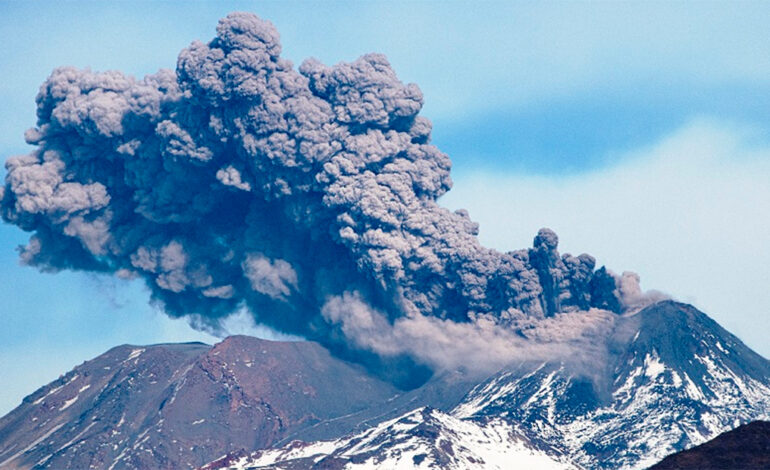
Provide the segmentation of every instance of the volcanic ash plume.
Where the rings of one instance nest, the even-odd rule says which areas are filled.
[[[211,43],[194,42],[179,55],[176,71],[162,70],[139,81],[116,71],[101,73],[65,67],[55,70],[43,85],[37,98],[37,126],[26,134],[27,142],[37,147],[31,154],[8,159],[5,187],[0,194],[3,219],[33,233],[27,246],[21,249],[21,261],[49,272],[68,268],[143,278],[154,297],[171,316],[191,315],[210,327],[235,310],[246,306],[260,323],[329,344],[343,344],[353,336],[360,347],[397,354],[391,333],[387,349],[359,339],[360,334],[378,335],[375,320],[386,329],[404,319],[418,319],[425,324],[478,324],[479,319],[502,324],[595,307],[616,312],[623,311],[621,285],[638,304],[641,294],[628,284],[634,276],[618,277],[596,266],[592,256],[558,255],[556,234],[545,228],[538,233],[532,249],[501,253],[479,245],[476,226],[465,211],[449,212],[435,201],[451,187],[449,158],[430,143],[431,122],[418,115],[424,101],[417,85],[400,83],[385,57],[374,53],[331,67],[309,58],[297,70],[280,56],[279,36],[273,25],[250,14],[234,13],[221,20]],[[379,312],[377,317],[357,316],[355,311]]]

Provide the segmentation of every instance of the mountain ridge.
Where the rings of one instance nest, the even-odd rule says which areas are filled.
[[[212,346],[201,343],[117,346],[27,396],[19,407],[0,419],[0,466],[11,468],[196,468],[217,461],[226,467],[237,460],[247,466],[252,459],[280,468],[302,468],[311,456],[331,469],[363,462],[404,462],[413,449],[420,449],[420,466],[450,464],[463,469],[475,461],[479,469],[496,454],[534,455],[554,467],[637,469],[654,463],[670,453],[696,445],[744,422],[770,416],[770,363],[692,306],[665,300],[633,314],[618,317],[606,337],[606,360],[593,369],[559,361],[522,361],[483,378],[459,370],[439,373],[419,388],[402,391],[370,374],[362,366],[339,360],[317,343],[271,341],[236,335]],[[487,456],[473,454],[469,441],[486,448]],[[451,457],[441,445],[464,451],[468,455]],[[516,452],[506,448],[506,435],[518,443]],[[372,443],[365,449],[353,443]]]

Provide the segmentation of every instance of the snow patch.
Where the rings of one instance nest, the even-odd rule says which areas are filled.
[[[80,374],[75,374],[65,383],[52,389],[44,396],[39,398],[33,402],[34,405],[38,405],[42,403],[46,398],[58,392],[64,387],[78,378]]]
[[[122,362],[126,362],[139,357],[145,350],[144,348],[140,348],[138,349],[134,349],[130,352],[129,356]]]
[[[63,406],[60,409],[59,407],[59,411],[62,411],[68,408],[78,400],[79,396],[77,395],[72,398],[64,402]]]
[[[518,434],[510,423],[497,419],[482,423],[457,418],[436,410],[420,408],[399,417],[379,424],[354,435],[339,439],[308,444],[296,441],[282,448],[260,451],[232,463],[229,469],[241,469],[291,463],[304,459],[317,463],[327,456],[347,461],[344,468],[348,470],[434,468],[465,470],[470,469],[508,470],[515,461],[516,468],[539,470],[572,469],[572,465],[558,461],[544,453],[531,447]],[[421,431],[423,425],[432,430],[428,435]],[[419,467],[415,463],[415,457],[423,457]],[[436,450],[444,454],[437,458]]]
[[[656,355],[650,355],[648,354],[645,358],[645,375],[649,377],[653,380],[665,371],[666,367],[659,359]]]

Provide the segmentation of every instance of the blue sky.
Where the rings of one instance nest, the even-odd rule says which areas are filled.
[[[424,115],[434,122],[434,142],[454,160],[455,189],[442,199],[449,208],[465,207],[481,225],[482,242],[503,250],[527,247],[541,225],[556,229],[565,251],[588,252],[615,271],[632,270],[641,274],[643,287],[660,289],[701,308],[763,355],[770,356],[770,289],[766,288],[770,275],[770,113],[770,3],[681,3],[309,2],[6,2],[0,3],[0,158],[30,151],[23,141],[23,131],[34,124],[34,98],[38,87],[55,66],[70,65],[142,75],[175,66],[177,53],[194,39],[209,40],[220,17],[233,10],[248,10],[274,22],[282,35],[283,55],[298,64],[311,55],[329,64],[352,59],[366,52],[384,52],[403,81],[417,82],[425,94]],[[15,227],[0,224],[0,319],[0,415],[18,404],[22,397],[75,365],[117,344],[213,339],[151,308],[142,285],[79,273],[44,274],[17,265],[15,249],[27,236]],[[231,322],[231,331],[255,331],[243,315]]]

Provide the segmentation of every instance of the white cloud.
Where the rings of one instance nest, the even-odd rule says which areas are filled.
[[[623,164],[593,172],[562,177],[536,177],[527,175],[480,173],[454,175],[455,187],[441,202],[451,208],[466,208],[481,227],[480,237],[485,245],[505,250],[529,246],[538,228],[545,226],[553,228],[560,237],[560,251],[573,253],[588,252],[617,272],[628,269],[640,273],[644,287],[663,290],[700,308],[763,355],[770,356],[770,308],[770,144],[760,142],[753,128],[699,118],[651,146],[638,150],[620,160]]]

